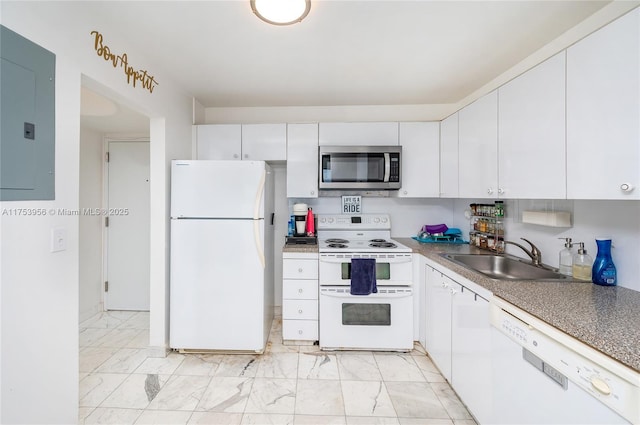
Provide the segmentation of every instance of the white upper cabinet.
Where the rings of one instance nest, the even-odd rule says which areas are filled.
[[[199,125],[195,126],[195,159],[206,160],[241,160],[241,125]]]
[[[319,146],[334,145],[348,146],[353,145],[365,146],[394,145],[399,145],[398,122],[364,122],[360,123],[319,123]]]
[[[444,120],[440,124],[440,163],[439,167],[440,173],[440,197],[447,198],[458,198],[458,121],[458,111]]]
[[[563,51],[516,78],[498,89],[499,106],[498,111],[498,161],[499,197],[533,199],[539,198],[550,199],[566,199],[565,130],[565,52]]]
[[[498,100],[497,91],[493,91],[469,105],[459,111],[459,198],[494,198],[499,197],[497,157],[497,140],[498,130],[497,126]]]
[[[314,198],[318,196],[318,124],[289,124],[287,127],[287,197],[292,198],[302,197],[303,198]]]
[[[287,128],[286,124],[242,124],[242,160],[286,161],[287,139]]]
[[[398,197],[409,197],[414,198],[439,197],[439,122],[401,122],[399,126],[399,137],[402,148],[401,179],[402,186],[398,193]]]
[[[640,9],[636,9],[575,44],[567,50],[567,197],[573,199],[640,199]]]

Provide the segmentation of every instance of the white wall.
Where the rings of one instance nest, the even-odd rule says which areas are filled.
[[[102,225],[103,217],[96,215],[79,215],[79,322],[83,321],[102,310],[102,293],[101,289],[102,273]],[[80,136],[79,208],[102,208],[103,176],[103,138],[101,133],[80,127]]]
[[[55,201],[1,202],[0,209],[32,208],[47,211],[45,215],[35,216],[1,215],[1,256],[0,289],[2,338],[0,372],[0,423],[73,423],[77,422],[78,394],[79,249],[79,217],[48,213],[60,209],[79,210],[80,106],[80,86],[88,82],[94,83],[90,88],[151,118],[151,304],[150,343],[163,353],[168,341],[168,252],[169,160],[176,157],[189,158],[191,153],[192,98],[175,87],[159,65],[146,62],[144,51],[133,50],[127,41],[119,37],[119,30],[100,22],[100,16],[91,13],[91,2],[17,2],[1,1],[0,6],[0,23],[56,54],[56,131],[55,162],[56,172]],[[96,55],[90,33],[97,28],[105,35],[105,41],[115,53],[127,53],[130,63],[155,75],[160,84],[152,93],[128,85],[122,69],[115,69]],[[50,236],[52,227],[64,227],[67,232],[67,250],[55,253],[50,253]]]

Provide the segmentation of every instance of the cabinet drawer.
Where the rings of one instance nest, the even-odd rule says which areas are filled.
[[[318,300],[318,280],[305,280],[291,279],[289,280],[283,280],[283,299],[297,299]]]
[[[283,259],[283,279],[318,279],[318,260],[289,259]]]
[[[284,320],[290,319],[313,320],[318,320],[318,300],[283,300],[282,315]]]
[[[318,340],[318,321],[314,320],[283,320],[282,327],[282,336],[284,340],[311,340],[313,341]]]

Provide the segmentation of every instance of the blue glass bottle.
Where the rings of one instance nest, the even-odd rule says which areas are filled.
[[[601,238],[597,238],[596,242],[598,250],[592,269],[592,282],[599,285],[608,286],[615,286],[617,283],[617,272],[611,256],[611,239]]]

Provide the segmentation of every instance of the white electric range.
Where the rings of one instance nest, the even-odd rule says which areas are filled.
[[[387,214],[367,214],[363,215],[322,215],[318,217],[320,308],[320,348],[326,350],[369,350],[410,351],[413,347],[413,317],[412,282],[413,278],[412,249],[390,238],[391,220]],[[352,295],[350,290],[351,280],[351,260],[356,258],[368,258],[376,260],[376,280],[377,292],[367,295]]]

